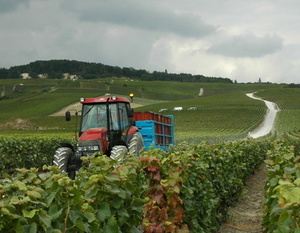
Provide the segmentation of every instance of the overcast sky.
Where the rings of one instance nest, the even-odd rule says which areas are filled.
[[[151,72],[168,70],[169,73],[182,73],[201,74],[207,76],[224,77],[241,82],[255,82],[259,80],[277,83],[300,83],[300,0],[294,0],[116,0],[0,0],[0,68],[8,68],[13,66],[26,64],[38,60],[65,59],[101,63],[109,65],[139,69],[145,69]]]

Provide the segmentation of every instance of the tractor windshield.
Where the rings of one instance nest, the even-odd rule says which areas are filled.
[[[107,112],[106,103],[98,104],[83,104],[82,115],[81,128],[81,132],[83,132],[90,128],[108,128],[107,121]],[[126,103],[122,103],[110,103],[108,109],[109,118],[110,126],[110,130],[118,130],[124,131],[129,124],[130,126],[130,122],[128,118],[128,107]]]
[[[103,127],[107,127],[106,108],[105,104],[85,104],[84,106],[83,104],[82,115],[81,128],[81,132],[83,132],[90,128],[96,128]]]

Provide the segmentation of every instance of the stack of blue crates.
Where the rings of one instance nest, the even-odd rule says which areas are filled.
[[[146,151],[150,148],[159,148],[163,150],[168,150],[170,145],[174,145],[175,144],[174,135],[174,120],[173,115],[169,115],[167,116],[171,118],[171,124],[156,121],[154,120],[147,120],[137,121],[136,120],[135,125],[140,128],[139,131],[142,135],[144,143],[145,149]]]

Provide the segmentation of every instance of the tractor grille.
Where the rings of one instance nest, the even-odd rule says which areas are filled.
[[[90,155],[96,152],[98,152],[102,151],[101,145],[99,141],[97,140],[87,140],[85,141],[79,141],[78,144],[78,152],[82,153],[83,156]]]

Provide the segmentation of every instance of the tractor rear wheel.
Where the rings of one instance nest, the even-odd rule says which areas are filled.
[[[69,162],[71,159],[73,153],[71,149],[67,147],[64,147],[57,149],[54,156],[53,164],[58,167],[61,171],[66,172],[67,172],[69,177],[72,179],[76,178],[75,177],[75,171],[68,171],[68,168]]]
[[[128,153],[128,150],[126,146],[119,145],[112,147],[110,158],[111,158],[119,162],[122,162],[124,160]]]
[[[141,133],[139,132],[137,132],[133,134],[133,136],[128,145],[129,151],[130,154],[135,157],[139,157],[140,153],[140,151],[144,149],[144,144]]]

